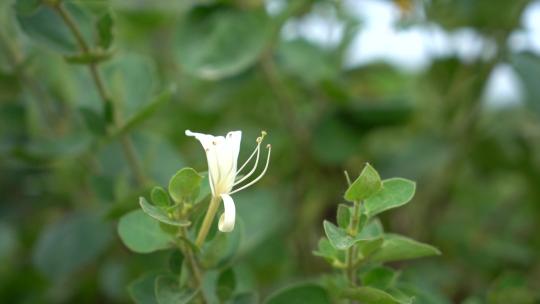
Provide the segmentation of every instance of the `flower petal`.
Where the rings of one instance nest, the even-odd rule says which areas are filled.
[[[219,220],[218,227],[220,231],[225,232],[230,232],[234,229],[235,221],[235,212],[236,214],[234,202],[230,195],[226,194],[221,194],[221,197],[223,201],[224,208],[224,212],[221,216]]]
[[[218,147],[218,143],[223,143],[225,139],[221,136],[216,137],[216,136],[200,133],[189,131],[191,130],[186,130],[185,133],[187,136],[191,136],[196,138],[200,142],[204,149],[206,153],[208,167],[209,181],[211,190],[213,195],[216,195],[216,188],[219,182],[220,178],[220,171],[218,159],[219,152]]]

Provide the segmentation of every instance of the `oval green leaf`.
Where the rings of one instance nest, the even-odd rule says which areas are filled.
[[[191,168],[187,167],[180,170],[171,178],[168,189],[170,194],[174,201],[178,203],[180,202],[187,201],[191,202],[195,200],[199,193],[200,187],[203,177],[195,170]]]
[[[119,220],[118,229],[119,236],[125,245],[131,250],[138,253],[148,253],[159,250],[170,248],[173,243],[173,238],[162,230],[159,225],[159,222],[150,217],[141,210],[135,210],[125,215]]]
[[[370,217],[372,217],[384,211],[405,205],[413,198],[416,186],[415,182],[402,178],[393,178],[382,181],[382,189],[372,196],[365,200],[365,204],[364,205],[366,214]]]

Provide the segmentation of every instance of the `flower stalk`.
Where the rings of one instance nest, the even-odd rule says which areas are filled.
[[[202,224],[196,239],[195,243],[199,248],[203,245],[218,210],[219,209],[220,197],[212,196],[208,209],[206,213]]]

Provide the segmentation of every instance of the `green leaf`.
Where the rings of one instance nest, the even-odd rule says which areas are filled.
[[[17,0],[19,1],[15,1],[15,5],[14,6],[15,10],[18,14],[29,15],[33,14],[40,6],[42,2],[42,0]]]
[[[384,211],[394,208],[402,206],[409,202],[414,196],[416,184],[412,181],[401,178],[392,178],[383,181],[381,190],[372,196],[365,200],[364,206],[366,212],[369,217],[372,217]]]
[[[112,238],[111,227],[98,216],[91,214],[71,214],[60,220],[45,227],[40,235],[33,252],[33,262],[40,271],[48,277],[56,280],[61,279],[88,264],[105,251]]]
[[[171,203],[167,192],[161,187],[157,186],[152,189],[151,194],[151,199],[153,203],[157,206],[162,207],[167,207],[171,206]]]
[[[100,137],[105,135],[106,133],[106,125],[104,120],[102,116],[93,110],[89,108],[85,107],[86,108],[80,108],[80,112],[87,127],[93,134]]]
[[[306,40],[302,39],[296,39],[291,41],[287,40],[282,40],[277,51],[278,57],[280,58],[279,62],[287,73],[296,77],[310,85],[315,85],[324,80],[337,78],[338,69],[329,52]]]
[[[373,287],[365,286],[360,287],[350,288],[345,289],[341,292],[341,296],[347,299],[360,301],[364,304],[407,304],[412,303],[412,298],[407,301],[400,300],[394,297],[390,294],[382,290]]]
[[[184,261],[184,256],[180,250],[173,250],[170,255],[169,258],[169,268],[172,273],[177,275],[181,275],[180,274],[182,270],[182,265]]]
[[[17,20],[22,30],[34,41],[52,49],[59,51],[72,53],[78,49],[75,39],[62,19],[59,14],[56,13],[52,7],[41,5],[37,9],[29,2],[24,9],[17,10]],[[79,26],[83,36],[86,38],[91,37],[92,30],[91,19],[87,12],[83,10],[79,6],[72,2],[64,4],[64,7]]]
[[[227,268],[227,269],[220,273],[218,280],[218,296],[221,301],[224,301],[228,299],[233,295],[236,285],[236,277],[233,269],[231,268]]]
[[[218,232],[217,233],[214,238],[204,244],[201,250],[200,260],[202,265],[206,268],[220,268],[230,263],[230,262],[237,253],[243,236],[243,230],[244,226],[242,221],[237,217],[234,230],[228,233]]]
[[[405,260],[436,255],[440,255],[441,253],[436,247],[416,241],[412,239],[396,234],[385,234],[383,243],[380,249],[372,256],[372,260],[378,262],[387,262]]]
[[[363,227],[359,234],[361,236],[364,238],[373,238],[381,236],[384,232],[384,230],[382,224],[378,218],[373,218],[368,224]]]
[[[378,288],[385,290],[393,286],[397,278],[397,273],[392,269],[387,267],[381,266],[377,266],[364,273],[361,275],[362,285],[365,285]]]
[[[191,303],[191,302],[199,291],[181,288],[180,289],[178,277],[173,276],[169,275],[164,275],[158,277],[155,282],[155,293],[158,304],[184,304]]]
[[[199,174],[192,168],[187,167],[180,170],[171,178],[168,189],[170,194],[174,201],[178,203],[185,201],[193,202],[197,197],[199,193],[200,188],[203,177]]]
[[[366,240],[358,243],[358,258],[360,259],[364,259],[368,258],[382,246],[384,239],[380,236],[375,238]]]
[[[157,278],[163,274],[159,272],[151,272],[143,275],[135,280],[129,284],[128,289],[128,293],[135,303],[140,304],[156,304],[158,303],[155,296],[155,282]]]
[[[358,202],[366,199],[370,197],[380,190],[382,186],[379,174],[370,164],[366,164],[359,176],[351,185],[347,190],[344,197],[348,201],[352,202],[356,201]]]
[[[108,12],[101,16],[98,20],[96,25],[97,29],[98,37],[98,45],[104,49],[108,49],[111,46],[113,38],[113,34],[112,30],[114,22],[110,13]]]
[[[135,210],[123,216],[119,221],[118,228],[118,232],[121,239],[126,246],[133,251],[139,253],[148,253],[159,250],[170,248],[174,242],[173,237],[163,231],[159,226],[159,222],[150,217],[141,210]]]
[[[362,243],[374,241],[374,238],[369,238],[371,237],[366,238],[361,235],[354,237],[350,236],[345,230],[336,226],[332,223],[328,221],[324,221],[323,225],[326,235],[330,242],[333,247],[339,250],[345,250],[354,245],[358,243]]]
[[[164,104],[169,101],[175,89],[172,88],[165,91],[156,97],[146,105],[130,117],[127,122],[114,133],[111,137],[111,139],[114,139],[129,133],[141,125],[145,121],[155,113],[158,108]]]
[[[344,259],[344,253],[335,249],[330,243],[328,239],[322,236],[318,243],[318,249],[312,252],[316,256],[323,257],[328,263],[335,267],[343,267]]]
[[[312,304],[331,304],[328,295],[325,289],[320,286],[316,284],[310,283],[305,283],[303,284],[289,286],[277,291],[268,297],[268,299],[263,303],[270,304],[303,304],[307,303]]]
[[[215,80],[235,75],[245,70],[256,62],[264,48],[267,39],[270,19],[264,10],[253,11],[248,14],[242,11],[231,9],[210,9],[201,7],[193,9],[184,22],[178,27],[177,51],[179,64],[185,72],[201,78]]]
[[[326,258],[331,262],[335,259],[336,259],[338,255],[338,251],[332,246],[327,238],[323,237],[319,240],[318,245],[318,250],[314,251],[313,253],[314,255]]]
[[[232,304],[256,304],[260,303],[257,293],[253,292],[243,292],[245,293],[240,293],[234,296],[229,303]]]
[[[338,226],[344,229],[347,229],[349,225],[351,218],[351,208],[348,206],[344,204],[340,204],[338,205],[337,214],[337,220]]]
[[[172,214],[172,213],[164,209],[154,206],[147,202],[144,197],[139,197],[139,203],[143,211],[150,216],[155,219],[161,222],[169,225],[185,227],[189,226],[191,223],[190,221],[183,219],[175,219]]]

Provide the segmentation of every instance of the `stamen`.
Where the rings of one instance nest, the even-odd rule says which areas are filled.
[[[244,176],[239,180],[234,183],[233,186],[234,186],[244,181],[252,175],[256,170],[260,156],[260,142],[259,142],[256,148],[257,155],[254,166],[253,167],[250,171],[249,173]],[[243,169],[242,167],[241,169]],[[247,162],[246,163],[247,165]]]
[[[260,175],[252,181],[245,185],[237,189],[236,189],[229,193],[232,194],[233,194],[244,189],[254,184],[262,178],[268,169],[271,152],[271,145],[269,144],[265,147],[268,149],[267,160],[264,168]]]
[[[256,154],[254,153],[258,153],[259,149],[260,149],[260,145],[267,134],[267,132],[265,131],[261,131],[261,136],[256,139],[257,145],[253,152],[240,168],[240,169],[237,170],[236,174],[239,174],[246,166],[253,157]],[[257,160],[259,156],[258,154],[257,154]],[[256,165],[255,166],[256,168]]]
[[[241,172],[241,170],[243,170],[249,162],[258,151],[260,147],[260,144],[258,144],[250,156],[240,168],[241,169],[238,169],[236,173],[237,173],[237,174]]]

